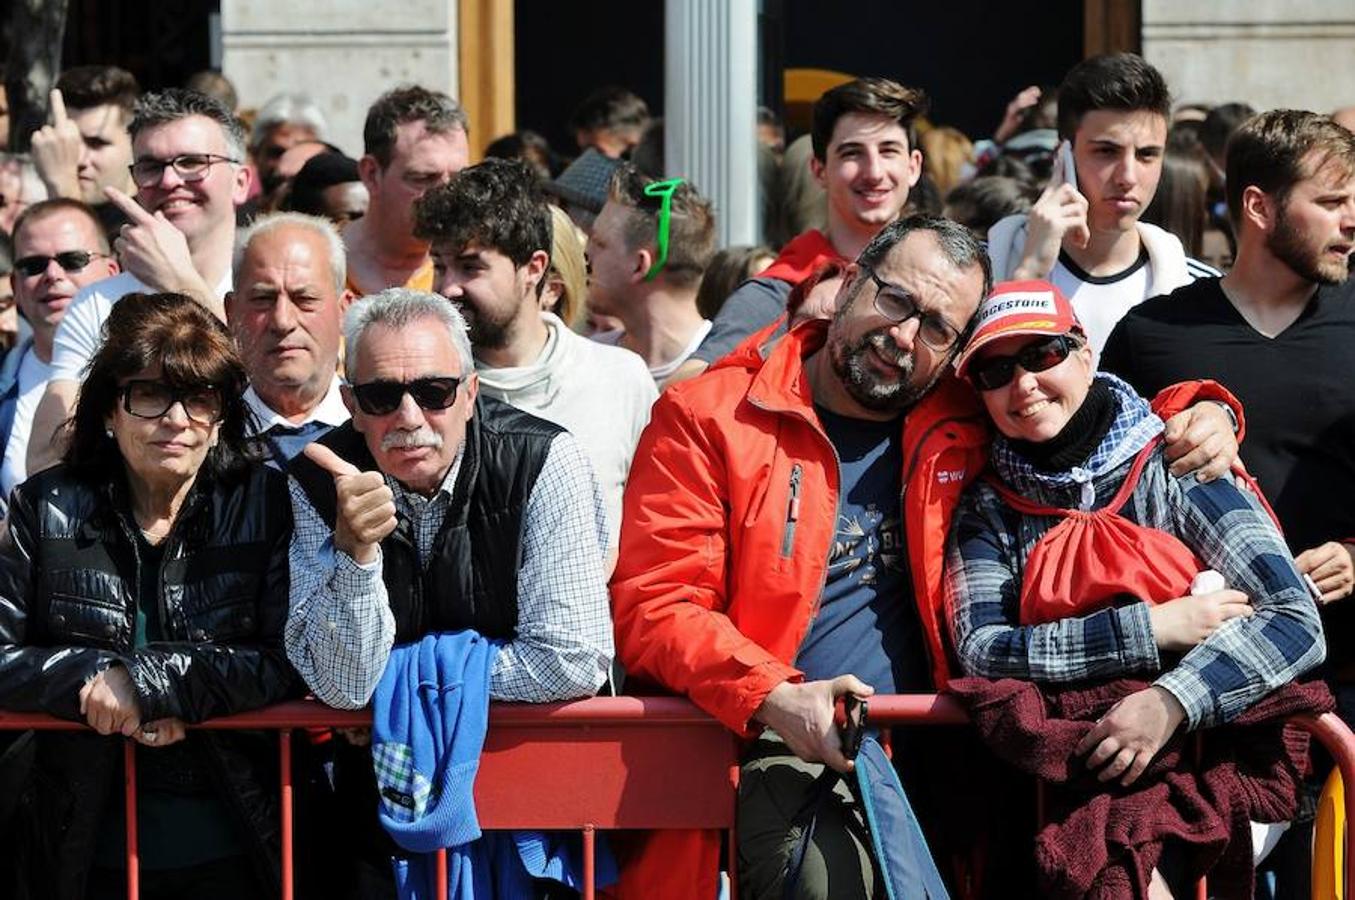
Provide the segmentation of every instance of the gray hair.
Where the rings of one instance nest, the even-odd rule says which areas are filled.
[[[162,91],[143,94],[137,101],[128,130],[134,142],[140,131],[194,116],[201,116],[216,122],[221,130],[230,156],[243,164],[246,151],[246,135],[243,125],[237,116],[218,99],[196,91],[182,88],[170,88]]]
[[[243,261],[252,240],[284,227],[293,227],[310,231],[322,237],[327,245],[330,263],[336,294],[342,294],[346,286],[346,253],[344,245],[334,225],[328,219],[296,212],[278,212],[259,217],[250,225],[237,233],[232,268],[236,280],[235,287],[238,291],[241,287],[238,281],[243,269]]]
[[[250,138],[250,147],[258,147],[270,129],[281,124],[294,124],[304,126],[312,130],[317,140],[325,140],[328,127],[326,119],[321,109],[309,95],[302,93],[281,93],[270,98],[259,110],[255,118]]]
[[[393,329],[402,329],[414,323],[431,319],[440,322],[446,329],[459,358],[462,378],[474,372],[474,363],[465,319],[449,300],[436,294],[396,286],[360,299],[350,306],[344,318],[343,327],[345,342],[345,371],[350,378],[356,372],[357,354],[362,337],[370,326],[380,325]]]
[[[966,227],[947,219],[924,215],[913,215],[892,222],[874,237],[860,253],[856,263],[874,270],[894,247],[915,231],[930,231],[939,244],[942,254],[957,268],[962,270],[977,266],[982,270],[984,284],[981,297],[985,297],[992,291],[993,281],[990,259],[984,247]]]

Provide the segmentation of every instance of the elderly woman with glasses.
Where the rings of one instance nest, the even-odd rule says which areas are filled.
[[[33,476],[14,490],[7,529],[0,539],[0,710],[44,713],[87,724],[89,731],[39,733],[13,831],[22,836],[14,886],[5,896],[69,898],[125,897],[126,823],[122,801],[122,740],[136,742],[141,896],[267,897],[278,883],[275,749],[267,736],[242,732],[186,732],[184,725],[256,708],[298,695],[301,683],[286,659],[282,637],[287,611],[291,509],[284,477],[246,459],[245,374],[226,329],[198,303],[178,294],[131,294],[118,301],[108,320],[106,341],[93,359],[82,387],[63,464]]]
[[[1069,302],[1052,283],[1002,283],[980,306],[955,368],[977,389],[996,431],[986,476],[974,484],[958,509],[950,535],[946,570],[948,611],[954,648],[966,675],[1037,682],[1054,697],[1060,688],[1099,685],[1113,679],[1137,679],[1141,685],[1094,715],[1095,724],[1074,740],[1077,771],[1093,770],[1101,781],[1134,784],[1178,729],[1193,730],[1232,722],[1264,697],[1322,662],[1326,648],[1314,601],[1260,495],[1241,488],[1242,475],[1202,483],[1193,475],[1172,475],[1162,448],[1164,424],[1124,381],[1094,370],[1091,350]],[[1168,896],[1160,875],[1147,896]]]

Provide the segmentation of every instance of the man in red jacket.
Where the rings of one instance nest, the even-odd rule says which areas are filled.
[[[810,322],[763,346],[746,344],[702,376],[661,395],[637,452],[625,495],[620,561],[611,582],[618,655],[631,676],[685,695],[741,735],[753,737],[740,788],[739,872],[743,897],[781,896],[786,876],[795,874],[798,896],[871,896],[877,875],[862,836],[860,813],[844,790],[819,819],[804,867],[796,874],[788,864],[803,828],[796,815],[807,784],[827,767],[849,771],[833,722],[834,700],[843,695],[932,690],[953,672],[940,618],[943,548],[958,496],[984,466],[988,437],[983,412],[974,393],[949,372],[972,315],[990,286],[987,256],[966,229],[945,220],[915,216],[886,226],[847,269],[833,322]],[[661,833],[623,875],[622,895],[662,896],[665,882],[685,898],[710,896],[718,846],[707,840]],[[1208,459],[1207,477],[1225,472],[1236,450],[1227,415],[1205,403],[1168,426],[1185,471]],[[679,853],[700,853],[682,859],[693,871],[673,872]]]

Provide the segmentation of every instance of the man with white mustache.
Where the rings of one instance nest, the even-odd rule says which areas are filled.
[[[290,466],[295,524],[292,552],[291,608],[285,634],[288,656],[318,698],[338,708],[360,708],[370,700],[394,644],[411,643],[430,633],[471,629],[502,642],[489,682],[491,699],[543,702],[593,695],[609,674],[613,649],[603,555],[609,540],[604,502],[586,455],[568,431],[480,394],[464,318],[439,295],[396,287],[353,303],[344,319],[346,381],[341,392],[353,419],[310,444]],[[355,814],[334,857],[352,863],[352,884],[389,885],[393,845],[378,826],[371,755],[365,748],[343,743],[335,748],[335,786],[339,804]]]

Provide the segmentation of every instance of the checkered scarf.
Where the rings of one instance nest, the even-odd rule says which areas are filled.
[[[1152,412],[1150,406],[1125,382],[1109,373],[1097,373],[1095,378],[1109,386],[1117,406],[1116,415],[1107,433],[1083,464],[1064,471],[1054,472],[1040,471],[1014,448],[1009,440],[1002,436],[996,438],[989,453],[992,472],[1007,486],[1020,495],[1046,505],[1092,509],[1097,505],[1097,480],[1102,479],[1128,462],[1164,429],[1164,422]]]

